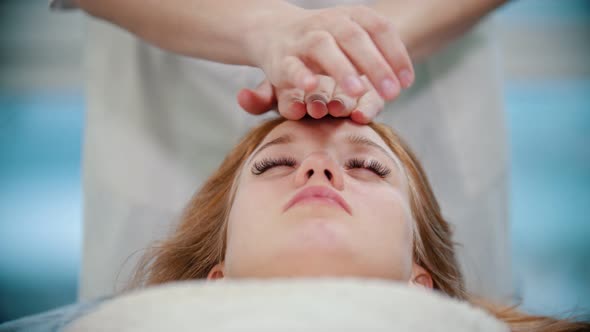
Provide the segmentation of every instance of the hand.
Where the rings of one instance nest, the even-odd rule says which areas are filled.
[[[359,75],[365,75],[384,100],[391,100],[397,97],[401,89],[409,87],[415,78],[411,61],[407,51],[392,23],[372,9],[364,6],[347,6],[315,10],[302,9],[297,7],[291,7],[280,12],[273,12],[263,19],[247,34],[251,62],[262,69],[273,86],[280,89],[297,88],[306,92],[312,91],[318,87],[319,79],[315,74],[323,74],[334,78],[344,93],[352,97],[358,97],[366,92],[366,87],[360,79]]]
[[[318,86],[313,90],[307,93],[300,89],[287,89],[273,88],[269,81],[265,80],[254,90],[242,89],[238,95],[238,102],[246,111],[252,114],[258,114],[265,113],[278,103],[278,112],[287,119],[294,120],[299,120],[307,114],[314,118],[319,119],[329,114],[335,117],[349,117],[357,123],[364,124],[371,122],[378,113],[383,109],[385,102],[364,75],[360,78],[366,91],[361,97],[351,97],[344,93],[343,89],[337,84],[334,79],[328,76],[318,75]]]

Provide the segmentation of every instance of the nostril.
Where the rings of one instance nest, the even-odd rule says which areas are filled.
[[[311,170],[308,170],[307,175],[308,178],[312,178],[311,177],[314,173],[313,169],[309,169]]]
[[[328,179],[329,180],[333,179],[332,178],[332,175],[329,170],[325,170],[324,173]]]

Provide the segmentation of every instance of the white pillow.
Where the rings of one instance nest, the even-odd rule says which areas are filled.
[[[129,293],[102,304],[98,309],[70,324],[66,331],[230,331],[402,331],[509,332],[508,327],[485,312],[466,303],[452,299],[432,291],[397,283],[373,280],[341,279],[281,279],[275,280],[224,280],[212,282],[197,281],[173,283]]]

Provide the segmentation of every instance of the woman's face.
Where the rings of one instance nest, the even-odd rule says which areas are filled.
[[[376,132],[369,127],[355,124],[348,120],[326,119],[318,120],[286,121],[271,131],[247,161],[238,180],[234,201],[229,215],[225,261],[210,273],[210,277],[222,276],[233,278],[351,276],[410,281],[416,267],[412,260],[412,229],[406,181],[397,158]]]

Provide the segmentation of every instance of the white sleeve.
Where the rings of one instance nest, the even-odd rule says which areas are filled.
[[[78,8],[74,2],[73,0],[49,0],[49,5],[50,9],[62,10],[67,9],[76,9]]]

